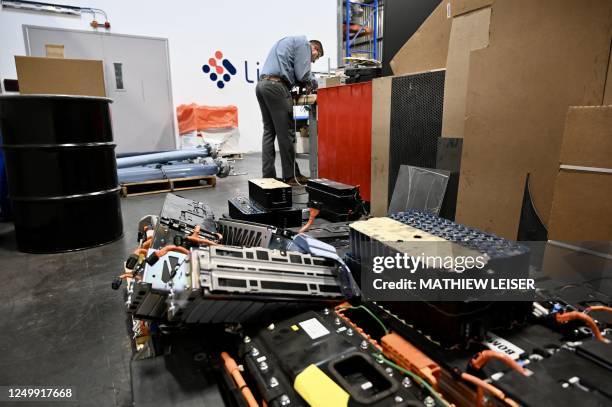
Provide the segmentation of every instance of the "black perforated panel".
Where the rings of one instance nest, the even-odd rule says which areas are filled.
[[[393,78],[392,82],[391,97],[389,170],[389,201],[394,189],[400,165],[405,164],[419,167],[436,168],[437,141],[441,134],[443,105],[445,70],[436,71]]]
[[[385,76],[393,74],[390,66],[390,62],[396,54],[412,36],[440,3],[442,0],[384,0],[384,20],[383,24],[384,28],[384,46],[382,52],[383,75]]]

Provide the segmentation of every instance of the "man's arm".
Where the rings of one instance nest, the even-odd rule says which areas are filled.
[[[309,41],[305,41],[305,44],[303,43],[296,44],[296,50],[294,60],[294,70],[297,83],[310,84],[314,78],[311,72],[311,49]]]

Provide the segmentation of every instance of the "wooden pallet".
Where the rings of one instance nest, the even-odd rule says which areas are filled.
[[[231,153],[223,154],[225,153],[220,153],[220,156],[223,158],[231,160],[242,160],[243,158],[243,154],[241,153]]]
[[[178,178],[172,179],[156,180],[121,184],[121,192],[122,196],[134,196],[159,193],[193,189],[208,188],[214,187],[216,184],[216,176],[198,176],[196,177]]]

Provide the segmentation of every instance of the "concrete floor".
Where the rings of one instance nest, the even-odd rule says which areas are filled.
[[[122,198],[124,234],[122,239],[102,247],[69,253],[46,255],[23,254],[16,250],[14,231],[10,223],[0,223],[0,272],[3,278],[0,289],[0,386],[20,385],[69,386],[75,390],[78,401],[67,405],[98,406],[132,406],[130,371],[131,348],[122,293],[111,289],[110,282],[122,269],[124,261],[135,246],[137,221],[147,214],[159,214],[166,194]],[[248,195],[247,179],[261,176],[260,154],[251,154],[236,162],[236,171],[249,174],[219,179],[215,188],[180,191],[181,197],[208,202],[217,217],[227,212],[227,199],[240,194]],[[298,160],[302,173],[308,176],[308,164],[306,160]],[[304,204],[307,196],[297,196]],[[277,158],[277,170],[280,175],[280,164]],[[20,401],[19,406],[29,405]]]

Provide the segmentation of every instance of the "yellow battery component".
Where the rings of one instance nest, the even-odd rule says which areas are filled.
[[[315,365],[311,364],[299,374],[295,377],[294,388],[297,392],[310,406],[315,407],[342,406],[347,406],[350,397],[348,393],[337,384],[319,368]]]

